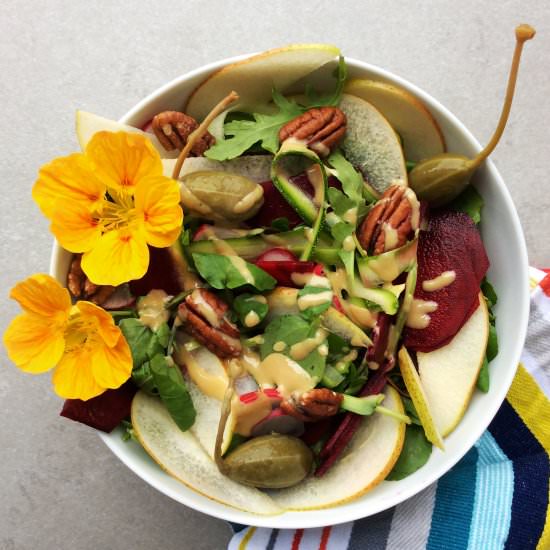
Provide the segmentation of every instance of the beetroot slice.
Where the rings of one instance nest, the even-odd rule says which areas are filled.
[[[136,296],[145,296],[151,289],[159,289],[163,290],[170,295],[176,295],[183,291],[178,276],[178,271],[168,248],[161,248],[149,247],[150,259],[148,269],[145,275],[140,279],[129,282],[131,293]]]
[[[482,241],[476,226],[469,216],[461,212],[447,211],[439,211],[431,215],[427,230],[420,232],[418,248],[418,274],[414,297],[423,300],[436,302],[438,306],[437,310],[430,314],[430,323],[427,328],[421,329],[406,328],[404,332],[404,345],[414,351],[430,352],[448,343],[466,322],[477,306],[480,284],[489,266],[489,261]],[[456,277],[452,284],[433,292],[428,292],[422,289],[423,281],[434,279],[445,271],[455,271]]]
[[[132,400],[137,390],[131,379],[117,389],[111,389],[98,396],[86,401],[75,399],[70,399],[66,400],[62,409],[60,415],[70,419],[87,425],[99,430],[109,433],[124,419],[130,415],[130,409]]]
[[[290,287],[294,287],[298,286],[292,280],[292,273],[308,273],[313,272],[317,264],[310,261],[302,261],[295,259],[281,259],[284,258],[295,258],[290,252],[284,249],[272,249],[263,253],[254,263],[269,274],[276,279],[279,285]]]

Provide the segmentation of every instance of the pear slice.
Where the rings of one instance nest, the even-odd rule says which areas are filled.
[[[325,508],[348,502],[359,497],[383,481],[393,467],[402,449],[406,425],[390,417],[377,413],[366,418],[340,458],[328,472],[321,479],[311,476],[295,487],[269,492],[273,499],[282,508],[292,510],[307,510]],[[388,385],[385,391],[384,406],[403,415],[403,405],[398,393]]]
[[[208,455],[190,431],[182,432],[172,419],[160,399],[148,395],[140,390],[133,399],[131,413],[132,425],[137,438],[149,455],[169,474],[193,490],[215,501],[246,511],[262,515],[274,515],[282,512],[281,508],[266,494],[256,489],[242,485],[233,481],[220,473],[215,463]]]
[[[429,441],[444,451],[444,445],[439,431],[436,424],[426,395],[423,388],[416,368],[406,348],[402,347],[398,354],[399,366],[406,386],[422,424],[426,437]]]
[[[383,82],[365,79],[353,79],[345,86],[345,92],[356,96],[369,102],[383,114],[395,130],[401,136],[406,159],[415,162],[431,157],[444,152],[446,148],[444,136],[437,122],[425,105],[417,98],[407,91],[394,85]]]
[[[183,111],[201,121],[216,103],[233,90],[239,94],[240,100],[231,108],[240,110],[255,109],[271,101],[273,87],[283,92],[293,84],[315,70],[341,55],[339,49],[334,46],[325,44],[302,44],[288,46],[264,52],[226,66],[213,73],[192,92]]]
[[[479,306],[465,324],[448,344],[438,349],[428,353],[418,352],[417,357],[419,368],[419,376],[427,398],[437,427],[441,434],[445,436],[452,432],[464,415],[472,395],[485,355],[489,331],[489,317],[484,297],[480,292],[479,299]]]
[[[154,134],[144,132],[140,129],[81,110],[77,110],[76,115],[76,133],[79,144],[83,151],[94,134],[101,131],[117,132],[121,131],[131,133],[136,133],[147,137],[160,154],[161,158],[176,158],[180,151],[166,151]]]
[[[403,151],[397,135],[388,121],[375,107],[365,100],[349,94],[343,94],[340,106],[347,118],[347,128],[346,135],[342,144],[345,155],[348,161],[361,171],[367,182],[375,191],[381,194],[393,183],[407,185],[407,175]]]

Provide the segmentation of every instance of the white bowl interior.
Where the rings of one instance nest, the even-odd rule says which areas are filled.
[[[267,517],[237,510],[209,499],[191,490],[164,472],[137,443],[122,441],[120,430],[99,435],[116,456],[146,482],[170,497],[190,507],[216,517],[245,524],[278,528],[306,528],[340,523],[375,514],[399,503],[419,492],[447,472],[474,444],[489,424],[503,401],[514,376],[525,336],[529,306],[527,253],[518,217],[510,196],[501,177],[493,164],[488,161],[475,177],[475,184],[485,201],[481,231],[491,264],[488,276],[497,291],[499,299],[496,310],[500,352],[490,365],[491,381],[489,393],[485,395],[476,391],[464,418],[452,434],[445,439],[446,452],[434,448],[428,463],[414,474],[398,482],[384,482],[362,497],[350,503],[324,510],[286,513]],[[433,98],[410,83],[380,68],[347,58],[351,75],[387,81],[403,87],[421,99],[428,107],[439,123],[446,138],[449,151],[471,155],[480,149],[479,143],[454,115]],[[237,59],[233,58],[213,64],[178,78],[147,97],[123,117],[120,121],[139,127],[160,111],[181,108],[187,96],[199,82],[216,69]],[[51,273],[61,281],[65,281],[70,256],[55,244],[51,264]],[[350,484],[354,480],[350,471]]]

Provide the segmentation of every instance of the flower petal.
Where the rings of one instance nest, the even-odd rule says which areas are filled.
[[[13,287],[10,293],[10,298],[15,299],[25,311],[50,318],[48,322],[52,322],[52,317],[55,318],[55,322],[62,324],[67,320],[71,306],[71,301],[69,293],[66,288],[63,288],[52,276],[45,274],[35,274],[20,282]]]
[[[142,223],[142,227],[147,241],[150,245],[160,248],[170,246],[177,238],[180,233],[183,219],[183,214],[180,204],[180,196],[179,187],[177,181],[164,177],[142,179],[136,187],[134,198],[135,208]]]
[[[92,358],[92,371],[96,381],[100,385],[106,388],[115,389],[122,385],[131,375],[133,364],[131,352],[127,342],[120,332],[118,343],[114,347],[102,346],[96,346],[93,351]]]
[[[149,175],[154,176],[162,175],[163,168],[159,153],[145,136],[121,132],[114,133],[102,131],[95,134],[87,145],[85,153],[96,166],[96,171],[102,182],[111,188],[119,192],[128,192],[133,193],[135,187],[142,178]]]
[[[108,231],[100,237],[93,249],[83,254],[81,265],[83,270],[91,281],[96,284],[117,286],[125,282],[143,277],[147,270],[149,262],[149,251],[144,236],[138,231],[133,232],[128,228]]]
[[[76,399],[87,400],[104,392],[106,388],[104,388],[96,382],[93,372],[92,365],[92,355],[87,347],[83,346],[65,354],[55,369],[52,378],[55,391],[60,397],[67,399]]]
[[[51,322],[49,318],[27,313],[23,313],[13,319],[4,334],[3,341],[10,359],[22,370],[36,374],[48,371],[58,363],[64,353],[65,343],[63,330]]]
[[[38,178],[33,188],[32,193],[33,198],[45,216],[52,219],[56,209],[63,206],[67,201],[74,201],[78,202],[91,210],[97,207],[103,199],[106,187],[96,175],[93,164],[82,153],[76,153],[65,157],[57,158],[40,169]]]
[[[81,318],[86,325],[88,321],[92,321],[102,341],[109,347],[115,346],[122,334],[120,329],[114,324],[113,317],[106,311],[92,302],[84,301],[78,301],[75,306],[79,311]]]
[[[84,252],[91,249],[95,244],[101,235],[101,227],[97,222],[90,209],[81,203],[73,202],[65,202],[62,208],[55,208],[53,219],[51,226],[51,231],[57,239],[62,247],[71,252]]]

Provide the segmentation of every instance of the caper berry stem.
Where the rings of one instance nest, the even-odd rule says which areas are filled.
[[[498,143],[505,129],[509,116],[516,85],[521,55],[524,43],[534,37],[536,32],[534,28],[526,24],[522,24],[515,28],[516,43],[508,80],[506,93],[502,110],[496,129],[492,137],[485,147],[471,162],[472,169],[477,168],[492,152]]]

